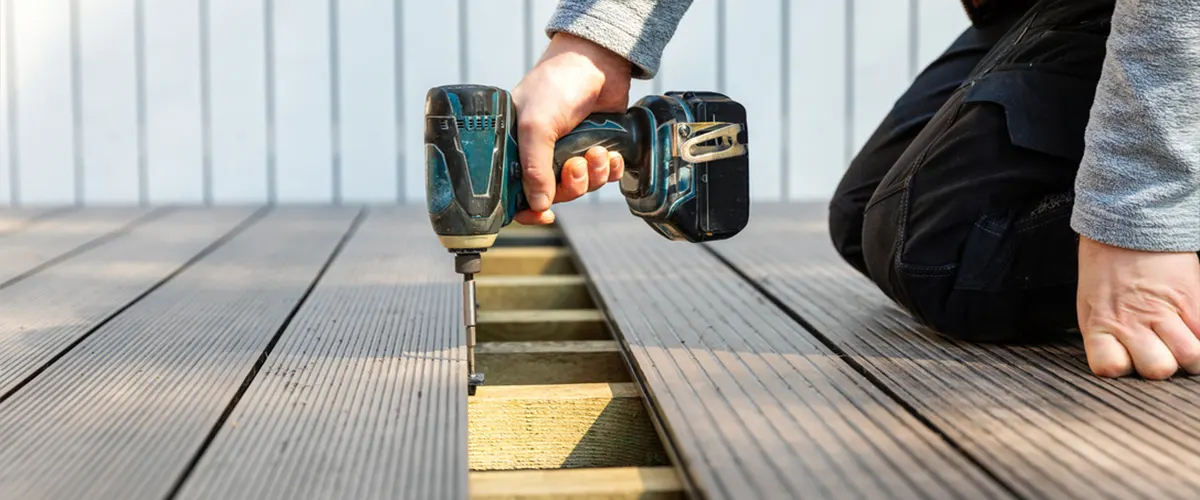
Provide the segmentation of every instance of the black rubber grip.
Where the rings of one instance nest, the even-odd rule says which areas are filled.
[[[587,151],[596,146],[604,147],[609,152],[621,153],[627,169],[642,159],[642,149],[648,147],[641,138],[641,128],[631,112],[625,113],[595,113],[590,115],[574,129],[556,142],[552,166],[556,185],[561,182],[562,169],[566,161],[573,157],[584,157]],[[522,211],[529,208],[528,201],[522,194],[519,198],[517,210]]]

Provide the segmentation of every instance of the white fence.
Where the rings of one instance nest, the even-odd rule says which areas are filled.
[[[432,86],[467,81],[511,88],[547,44],[542,29],[555,5],[555,0],[0,0],[0,72],[0,204],[103,203],[382,202],[423,200],[422,114],[425,91]],[[968,24],[957,0],[695,0],[665,55],[660,77],[635,84],[631,98],[671,89],[718,90],[747,105],[752,150],[752,195],[762,200],[827,198],[849,159],[921,67],[939,54]],[[619,199],[612,184],[592,198]]]

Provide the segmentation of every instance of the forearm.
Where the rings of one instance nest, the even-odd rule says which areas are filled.
[[[1086,149],[1076,181],[1076,202],[1071,226],[1083,236],[1114,246],[1149,251],[1200,251],[1200,66],[1200,13],[1191,0],[1117,0],[1106,58],[1086,134]]]
[[[663,50],[674,34],[679,22],[691,4],[693,0],[561,0],[545,29],[548,35],[564,32],[590,40],[624,57],[634,65],[633,77],[645,79],[652,78],[658,71]]]

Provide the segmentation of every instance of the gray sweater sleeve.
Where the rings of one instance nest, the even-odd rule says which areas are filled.
[[[651,79],[657,74],[663,50],[674,34],[679,22],[691,4],[693,0],[561,0],[545,29],[548,35],[564,32],[590,40],[628,59],[634,66],[633,77],[641,79]]]
[[[1117,0],[1106,57],[1085,139],[1085,153],[1076,181],[1076,198],[1071,227],[1086,237],[1115,246],[1150,251],[1200,251],[1200,11],[1192,0]]]

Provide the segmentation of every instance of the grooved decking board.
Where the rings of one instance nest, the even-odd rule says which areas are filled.
[[[705,498],[867,497],[872,498],[936,497],[989,498],[1005,497],[1005,492],[941,439],[857,373],[699,245],[665,241],[621,205],[568,204],[557,208],[558,220],[608,313],[664,428],[667,440],[692,488]]]
[[[17,498],[159,499],[170,493],[257,363],[348,232],[359,210],[281,208],[274,210],[114,318],[0,405],[0,493]]]
[[[35,373],[82,336],[178,270],[253,214],[251,209],[192,209],[170,213],[132,228],[129,232],[49,267],[26,279],[0,289],[0,398],[4,397],[22,381]]]
[[[6,207],[0,210],[0,234],[12,233],[23,229],[54,216],[66,213],[74,209],[67,207]]]
[[[1091,376],[1080,343],[1006,347],[955,342],[933,334],[918,325],[834,253],[827,233],[824,209],[816,205],[756,205],[754,222],[739,238],[712,245],[718,252],[855,361],[1018,494],[1031,498],[1194,498],[1200,483],[1200,385],[1193,378],[1156,382],[1132,378],[1113,380]]]
[[[179,498],[261,499],[270,498],[408,498],[451,499],[466,498],[467,474],[466,350],[461,324],[461,277],[453,272],[453,257],[432,237],[424,210],[372,210],[282,335],[275,349],[181,490]]]
[[[113,237],[151,216],[162,214],[166,209],[148,209],[128,207],[111,208],[91,208],[71,212],[45,220],[19,231],[0,234],[0,287],[9,284],[15,279],[25,276],[39,268],[89,246]]]

